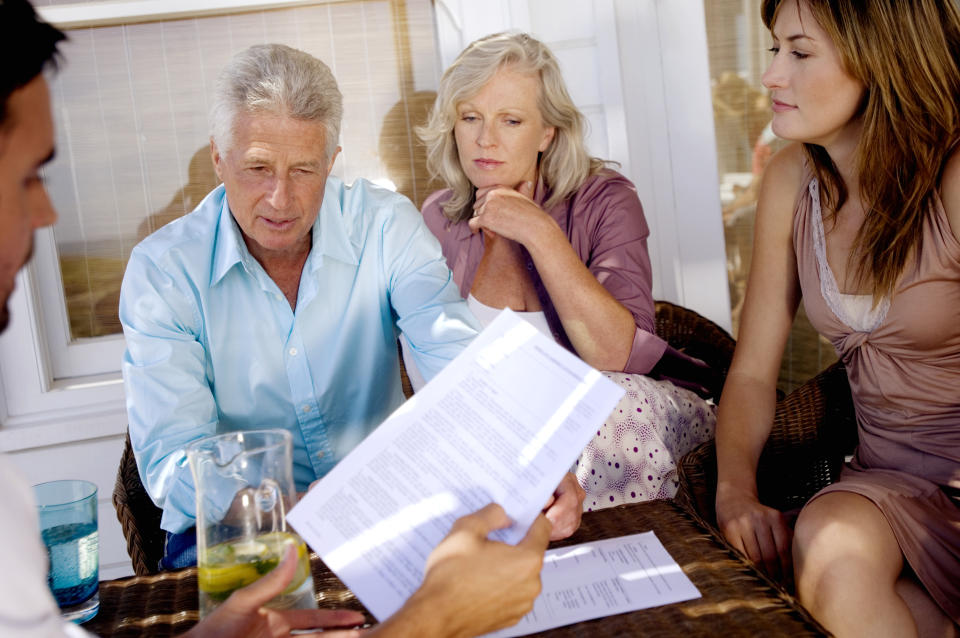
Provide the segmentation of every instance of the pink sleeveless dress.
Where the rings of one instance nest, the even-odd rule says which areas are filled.
[[[793,238],[805,311],[814,327],[833,343],[847,370],[858,422],[859,445],[852,461],[846,465],[838,481],[817,494],[846,490],[869,498],[883,513],[892,528],[907,561],[930,594],[954,621],[960,624],[960,244],[952,232],[938,196],[926,221],[919,259],[909,261],[891,298],[885,302],[876,324],[868,329],[852,329],[841,302],[825,254],[817,255],[817,241],[823,242],[818,180],[809,174],[798,197]]]

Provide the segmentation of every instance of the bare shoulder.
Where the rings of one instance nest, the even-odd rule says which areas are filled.
[[[955,150],[947,161],[942,175],[940,193],[942,202],[952,231],[955,237],[960,241],[960,150]]]
[[[757,215],[759,220],[776,223],[780,227],[784,226],[791,227],[796,197],[801,185],[804,173],[804,157],[802,145],[794,143],[784,148],[772,157],[764,173],[759,195]]]
[[[804,154],[801,144],[793,143],[780,150],[771,159],[764,173],[761,193],[770,196],[774,196],[776,200],[786,199],[793,200],[800,186],[800,182],[804,173]]]

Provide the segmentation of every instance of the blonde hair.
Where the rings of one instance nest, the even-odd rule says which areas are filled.
[[[539,159],[539,172],[551,193],[543,207],[549,208],[571,196],[588,177],[600,171],[608,162],[590,156],[584,146],[585,118],[576,107],[567,92],[557,60],[545,45],[527,34],[498,33],[484,37],[471,43],[444,73],[441,79],[436,100],[426,125],[417,128],[417,133],[427,148],[427,166],[432,176],[446,184],[454,194],[443,206],[445,214],[454,221],[462,221],[470,216],[475,190],[460,164],[454,134],[458,103],[475,96],[498,71],[507,66],[515,71],[535,75],[540,81],[538,104],[544,125],[555,127],[554,139]]]
[[[837,48],[845,71],[865,86],[865,94],[858,117],[862,117],[862,131],[856,151],[856,169],[866,216],[853,246],[857,275],[860,284],[872,281],[875,302],[892,293],[910,255],[918,257],[921,248],[924,222],[931,214],[944,167],[960,136],[960,110],[956,101],[960,91],[960,15],[954,0],[797,0],[806,4],[815,20],[825,30]],[[840,209],[848,196],[847,187],[824,147],[804,143],[804,149],[823,188],[826,203],[834,212]],[[772,29],[783,0],[763,0],[761,11],[766,26]]]

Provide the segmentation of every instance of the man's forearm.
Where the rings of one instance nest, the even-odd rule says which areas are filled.
[[[454,634],[454,628],[449,626],[445,613],[445,605],[436,600],[431,606],[419,590],[407,602],[402,608],[367,634],[371,638],[436,638],[467,634]]]

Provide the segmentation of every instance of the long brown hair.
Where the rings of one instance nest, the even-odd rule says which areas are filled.
[[[892,293],[910,255],[920,256],[924,221],[932,213],[944,166],[960,135],[960,15],[955,0],[797,0],[806,4],[817,23],[826,31],[837,48],[846,72],[861,82],[866,90],[861,112],[862,131],[856,152],[856,169],[866,216],[854,244],[859,283],[872,281],[875,301]],[[824,147],[804,143],[804,149],[822,186],[825,204],[834,211],[840,210],[848,195],[846,186]],[[783,0],[762,0],[761,14],[765,25],[772,29]]]

